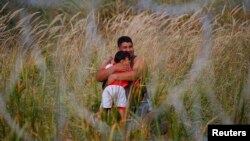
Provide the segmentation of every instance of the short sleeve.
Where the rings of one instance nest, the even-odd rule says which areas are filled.
[[[110,67],[114,65],[111,64],[109,64],[105,66],[105,70],[106,69]]]

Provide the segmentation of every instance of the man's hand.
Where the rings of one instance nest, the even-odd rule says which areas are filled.
[[[117,75],[115,74],[111,74],[108,78],[107,83],[105,84],[109,85],[117,79]]]
[[[116,63],[113,67],[115,68],[115,71],[127,71],[131,70],[130,65],[128,64],[117,63],[117,65]]]

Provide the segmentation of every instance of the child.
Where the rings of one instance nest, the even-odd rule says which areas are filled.
[[[108,109],[112,108],[113,103],[116,105],[118,110],[121,117],[121,122],[125,122],[126,120],[126,103],[127,105],[126,95],[124,87],[125,87],[129,84],[128,83],[127,81],[120,81],[116,80],[104,88],[104,90],[102,94],[102,99],[100,108],[98,112],[97,111],[97,115],[100,119],[100,116],[103,111],[103,109]],[[130,55],[128,52],[124,51],[119,51],[115,54],[114,63],[112,64],[110,64],[105,67],[106,69],[116,63],[130,64]],[[118,73],[120,72],[116,72],[114,73]]]

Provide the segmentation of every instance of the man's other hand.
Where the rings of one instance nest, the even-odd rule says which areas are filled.
[[[118,63],[114,65],[115,71],[123,71],[121,72],[125,71],[129,71],[131,69],[129,64],[126,64]]]
[[[109,85],[117,79],[117,75],[116,74],[112,74],[108,77],[107,84],[108,85]]]

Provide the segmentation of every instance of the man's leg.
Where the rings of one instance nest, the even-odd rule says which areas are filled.
[[[147,90],[143,90],[142,92],[143,94],[143,98],[140,102],[137,108],[136,109],[136,115],[140,117],[145,117],[152,109],[152,103],[147,92]]]

